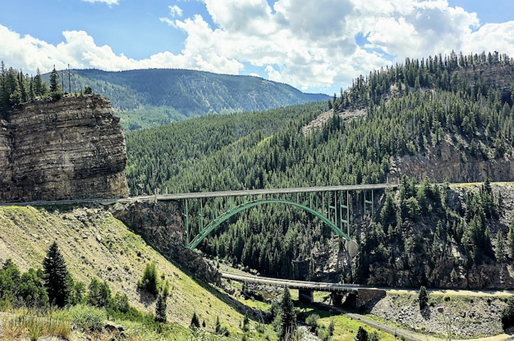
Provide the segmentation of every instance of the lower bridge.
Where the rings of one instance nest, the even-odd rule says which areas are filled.
[[[339,306],[343,305],[355,308],[360,308],[373,301],[385,296],[386,292],[385,289],[361,286],[356,284],[343,284],[324,282],[317,282],[280,279],[273,278],[221,272],[222,278],[245,283],[250,283],[280,287],[286,287],[299,290],[299,300],[303,303],[313,303],[313,291],[331,292],[332,301],[334,305]]]

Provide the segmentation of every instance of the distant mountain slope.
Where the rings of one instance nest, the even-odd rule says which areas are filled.
[[[126,129],[132,130],[144,127],[155,126],[191,117],[202,116],[209,113],[216,113],[220,114],[241,111],[259,111],[291,105],[328,100],[329,96],[322,94],[306,94],[288,85],[269,81],[258,77],[246,76],[223,75],[199,71],[175,69],[153,69],[113,72],[109,72],[93,69],[87,70],[71,70],[72,91],[79,91],[86,86],[90,86],[94,92],[110,98],[114,107],[119,109],[119,114]],[[61,73],[64,77],[64,89],[68,89],[68,75]]]

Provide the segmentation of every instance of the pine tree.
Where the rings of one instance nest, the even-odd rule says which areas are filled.
[[[69,293],[70,291],[68,285],[68,271],[63,257],[55,240],[47,252],[46,256],[43,261],[43,266],[45,277],[45,284],[50,302],[60,307],[64,307],[68,302]]]
[[[503,236],[503,234],[500,230],[497,232],[496,243],[496,258],[498,262],[502,263],[505,261],[506,257],[505,244]]]
[[[288,287],[285,286],[283,296],[280,307],[281,307],[281,322],[280,339],[283,340],[288,336],[292,336],[296,329],[296,314],[294,310],[294,306],[291,297],[290,292]]]
[[[425,286],[421,286],[419,292],[419,302],[420,310],[422,310],[426,307],[428,306],[428,294]]]
[[[358,341],[368,341],[368,334],[366,330],[362,327],[359,327],[355,340]]]
[[[195,311],[194,313],[190,324],[190,328],[193,330],[198,330],[196,329],[200,328],[200,322],[198,317]]]
[[[56,100],[60,99],[62,95],[62,90],[59,81],[59,75],[54,66],[54,68],[51,73],[50,76],[50,93],[53,99]]]
[[[60,90],[59,79],[59,75],[54,66],[53,70],[51,71],[50,78],[50,91],[53,93],[57,92]]]
[[[507,238],[507,248],[510,255],[510,257],[514,259],[514,220],[513,218],[509,227],[509,230]]]
[[[37,73],[33,80],[34,94],[36,97],[45,95],[48,91],[48,89],[47,85],[43,80],[39,69],[38,67],[37,72]]]
[[[155,321],[165,323],[167,320],[166,313],[167,303],[167,299],[166,301],[167,296],[163,294],[159,294],[157,299],[155,317]]]

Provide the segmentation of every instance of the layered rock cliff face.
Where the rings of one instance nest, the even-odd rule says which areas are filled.
[[[12,111],[8,121],[0,121],[0,202],[21,202],[43,200],[54,200],[88,198],[128,197],[128,190],[124,170],[126,163],[126,150],[123,132],[119,122],[119,118],[115,117],[109,99],[96,95],[66,97],[58,101],[34,101]]]
[[[212,283],[220,284],[221,278],[219,272],[214,268],[199,254],[192,251],[184,246],[184,233],[182,217],[182,208],[179,203],[175,202],[163,203],[164,202],[153,203],[134,202],[127,204],[116,204],[111,210],[113,216],[121,221],[134,232],[140,235],[153,247],[157,250],[165,257],[178,263],[196,276]]]
[[[512,181],[514,178],[514,161],[507,152],[505,157],[501,157],[484,159],[483,157],[472,156],[466,149],[467,146],[461,147],[457,146],[450,141],[442,141],[437,147],[424,153],[393,158],[391,164],[390,180],[400,179],[403,174],[420,180],[427,178],[435,182],[442,182],[446,180],[450,182],[480,182],[487,178],[497,181]]]

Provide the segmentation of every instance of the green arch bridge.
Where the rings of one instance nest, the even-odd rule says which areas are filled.
[[[260,205],[277,203],[295,206],[304,210],[318,218],[333,230],[337,235],[350,241],[350,237],[339,227],[322,214],[304,205],[291,201],[276,199],[269,199],[267,200],[260,200],[244,203],[231,209],[230,209],[210,222],[206,227],[189,242],[186,241],[186,245],[189,249],[193,249],[217,227],[228,219],[242,211]]]
[[[278,204],[294,206],[312,215],[328,227],[337,235],[349,241],[350,240],[351,208],[352,204],[362,208],[364,214],[369,211],[371,218],[374,214],[374,191],[397,187],[397,184],[374,184],[320,187],[310,187],[252,190],[213,192],[204,192],[147,196],[155,201],[180,200],[183,204],[183,210],[185,234],[185,245],[190,249],[194,249],[214,230],[224,222],[243,211],[261,205]],[[195,228],[191,228],[190,213],[190,205],[191,200],[195,206],[198,219],[194,221]],[[233,197],[243,197],[244,202],[236,205],[231,201]],[[210,210],[210,223],[204,225],[204,220],[209,214],[204,214],[204,209]],[[214,200],[226,200],[221,208]],[[211,204],[206,206],[205,200],[211,200]],[[351,195],[356,196],[357,200],[350,200]],[[362,204],[355,205],[360,199]],[[217,214],[218,210],[223,213]]]

